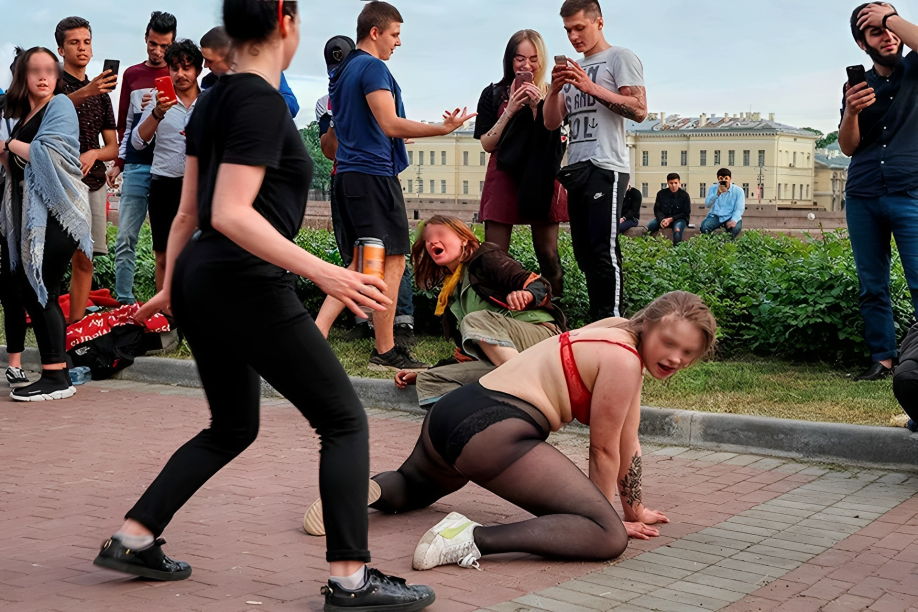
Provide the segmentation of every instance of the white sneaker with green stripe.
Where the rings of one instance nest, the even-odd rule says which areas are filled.
[[[461,514],[453,512],[428,531],[421,539],[414,554],[413,564],[414,570],[428,570],[441,565],[457,563],[462,567],[479,569],[478,561],[482,556],[474,541],[474,529],[481,524],[472,521]]]

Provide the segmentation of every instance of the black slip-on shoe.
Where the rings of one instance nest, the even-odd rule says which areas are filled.
[[[374,347],[369,362],[368,369],[375,371],[399,371],[401,370],[420,373],[429,369],[429,365],[423,363],[415,360],[407,351],[396,347],[381,355]]]
[[[892,375],[893,373],[893,369],[885,367],[881,362],[875,362],[872,366],[859,376],[855,377],[854,381],[877,381]]]
[[[407,585],[404,579],[386,575],[375,569],[367,568],[367,582],[362,588],[354,591],[346,589],[331,581],[321,589],[325,597],[324,612],[373,612],[377,611],[394,612],[415,612],[432,604],[436,598],[434,591],[429,586],[415,585]]]
[[[394,339],[396,346],[404,351],[407,351],[417,344],[417,339],[411,326],[403,323],[394,326]]]
[[[73,396],[76,392],[67,369],[61,370],[44,370],[38,381],[28,385],[15,388],[11,391],[10,396],[13,400],[24,402],[51,401],[65,399]]]
[[[113,537],[103,543],[100,552],[93,562],[95,565],[141,577],[164,581],[175,581],[187,579],[192,574],[192,568],[188,563],[181,561],[175,561],[165,556],[161,546],[167,542],[163,538],[156,539],[151,547],[141,551],[136,551],[126,548],[120,540]]]

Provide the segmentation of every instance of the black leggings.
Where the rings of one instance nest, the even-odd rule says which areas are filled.
[[[563,270],[558,248],[559,232],[559,223],[540,222],[531,224],[531,228],[533,247],[539,264],[541,276],[549,282],[552,290],[552,297],[561,297],[563,293]],[[486,241],[498,244],[504,252],[509,252],[511,240],[513,225],[489,221],[485,221],[485,228]]]
[[[192,349],[212,415],[211,425],[180,448],[126,516],[160,535],[176,513],[197,490],[255,440],[259,429],[260,375],[302,413],[321,437],[319,485],[327,519],[327,561],[369,561],[366,503],[369,473],[368,424],[366,414],[343,367],[295,294],[295,276],[254,258],[220,236],[190,243],[177,262],[172,287],[172,310]]]
[[[628,537],[620,518],[609,501],[590,479],[563,454],[545,441],[548,435],[546,418],[534,407],[512,396],[488,390],[476,383],[449,393],[434,406],[424,422],[421,435],[412,454],[396,472],[388,472],[373,477],[382,489],[382,497],[371,507],[387,513],[398,513],[425,507],[473,482],[535,515],[535,519],[504,525],[476,528],[473,536],[481,554],[523,552],[550,557],[587,560],[606,560],[620,556],[627,546]]]
[[[1,237],[2,246],[0,276],[0,298],[4,311],[4,322],[8,353],[23,353],[26,330],[25,311],[30,316],[43,365],[64,363],[66,359],[66,336],[67,324],[59,303],[60,285],[77,248],[77,243],[53,216],[49,214],[46,231],[41,274],[48,293],[48,298],[45,307],[40,304],[37,295],[26,277],[21,259],[15,273],[10,271],[9,252],[6,239]]]

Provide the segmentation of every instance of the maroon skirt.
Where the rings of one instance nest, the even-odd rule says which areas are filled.
[[[519,211],[516,182],[512,176],[497,167],[497,156],[495,151],[490,157],[480,205],[479,221],[490,221],[513,225],[528,225],[541,222],[560,223],[569,221],[566,191],[559,182],[555,181],[551,207],[547,218],[539,219],[533,219],[521,217]]]

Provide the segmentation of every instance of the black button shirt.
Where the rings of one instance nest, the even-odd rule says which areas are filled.
[[[848,173],[846,195],[850,197],[874,198],[884,195],[901,193],[918,188],[918,55],[914,50],[906,55],[888,78],[878,75],[874,68],[866,72],[868,85],[875,90],[876,102],[862,111],[858,118],[861,141],[852,158]],[[844,116],[845,103],[843,98],[842,111]]]

